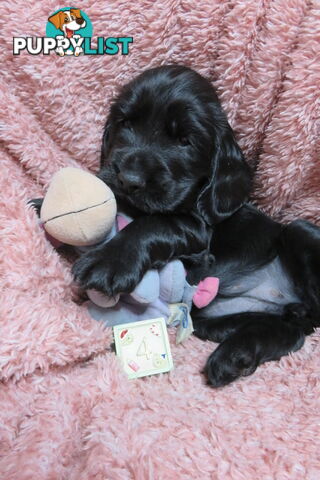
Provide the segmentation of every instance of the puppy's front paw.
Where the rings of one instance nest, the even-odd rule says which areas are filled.
[[[120,293],[131,293],[135,287],[139,282],[142,276],[141,270],[138,265],[134,261],[134,256],[127,255],[124,251],[119,250],[113,246],[111,242],[103,247],[98,248],[83,255],[76,261],[72,269],[75,280],[85,289],[94,289],[105,293],[109,296],[115,296]]]
[[[207,379],[207,384],[213,387],[222,387],[242,376],[247,376],[253,373],[256,369],[259,363],[256,357],[254,345],[246,345],[239,342],[237,345],[237,334],[220,344],[218,348],[212,353],[208,359],[203,372]]]

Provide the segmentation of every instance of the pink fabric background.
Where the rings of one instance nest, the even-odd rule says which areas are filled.
[[[54,172],[63,166],[76,165],[96,171],[103,125],[111,99],[121,85],[146,68],[164,63],[179,62],[193,67],[214,82],[239,141],[252,165],[257,165],[254,196],[258,205],[279,220],[288,221],[300,216],[320,223],[319,151],[320,13],[316,0],[241,1],[201,0],[81,1],[76,5],[88,14],[93,24],[95,36],[134,36],[130,56],[62,58],[55,56],[12,55],[12,36],[44,36],[47,17],[59,7],[68,6],[51,0],[6,0],[1,4],[0,135],[1,163],[0,256],[1,295],[0,310],[0,480],[53,479],[201,479],[318,480],[320,461],[319,424],[320,420],[319,333],[309,338],[302,350],[277,362],[266,364],[253,375],[221,390],[209,390],[199,372],[214,345],[192,338],[187,344],[176,347],[171,334],[175,370],[169,374],[136,381],[126,380],[114,355],[107,351],[112,334],[89,318],[83,308],[72,302],[73,291],[69,267],[45,240],[33,211],[26,207],[27,199],[41,195]]]

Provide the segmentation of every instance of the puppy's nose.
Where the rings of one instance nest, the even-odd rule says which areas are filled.
[[[76,21],[77,24],[82,25],[85,20],[81,17],[82,18],[77,18]]]
[[[145,187],[145,182],[138,174],[131,172],[122,172],[118,173],[118,179],[122,187],[126,189],[127,191],[132,192],[137,191]]]

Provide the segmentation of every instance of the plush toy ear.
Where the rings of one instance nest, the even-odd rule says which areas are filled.
[[[52,23],[55,27],[55,28],[60,29],[63,24],[64,14],[62,11],[60,11],[48,18],[48,21]]]
[[[204,219],[206,223],[210,225],[218,223],[230,216],[243,205],[246,200],[248,199],[251,185],[251,173],[248,165],[245,160],[242,152],[235,139],[231,128],[226,121],[216,129],[215,149],[213,155],[209,182],[205,186],[202,190],[197,200],[197,210]]]
[[[110,123],[108,120],[105,125],[103,135],[101,148],[100,165],[100,169],[105,165],[107,156],[108,156],[109,151],[110,147],[109,143],[110,131]]]

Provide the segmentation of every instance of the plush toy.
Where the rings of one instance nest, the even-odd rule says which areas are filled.
[[[78,168],[67,167],[57,172],[52,179],[41,207],[40,216],[42,224],[50,239],[54,239],[53,244],[57,247],[57,241],[78,247],[82,251],[95,245],[107,242],[131,221],[129,217],[117,213],[116,201],[110,188],[101,180],[95,176]],[[219,280],[213,276],[205,279],[196,286],[189,285],[186,281],[186,273],[181,261],[176,260],[169,263],[162,271],[152,270],[148,271],[130,295],[129,303],[151,304],[160,300],[166,303],[186,303],[190,309],[192,301],[199,308],[206,306],[217,294]],[[114,298],[110,298],[100,292],[89,290],[88,296],[94,304],[103,309],[114,306],[119,302],[119,295]],[[128,314],[124,320],[128,322]],[[108,313],[104,312],[108,320]],[[134,317],[132,321],[138,319]]]
[[[67,167],[57,172],[52,179],[41,207],[40,218],[47,233],[60,242],[75,246],[87,246],[94,245],[104,240],[113,227],[117,211],[116,201],[110,188],[101,180],[86,171],[77,168]]]

